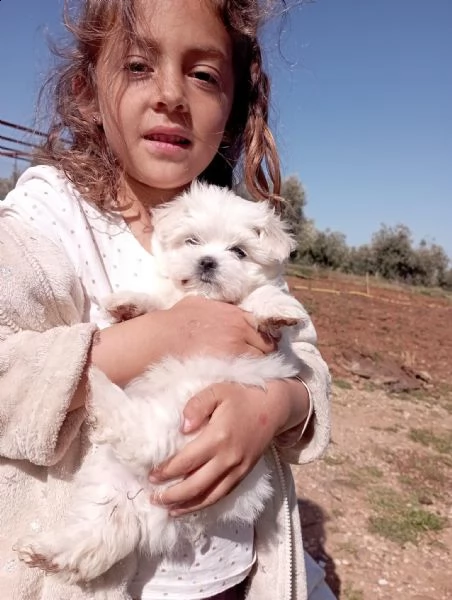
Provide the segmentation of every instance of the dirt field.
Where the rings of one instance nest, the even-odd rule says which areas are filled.
[[[288,278],[292,290],[310,311],[319,334],[319,346],[333,372],[333,441],[325,458],[311,465],[293,468],[298,490],[306,546],[315,559],[325,565],[330,585],[341,600],[452,600],[452,590],[452,297],[439,297],[397,288],[366,287],[366,281],[345,278],[309,279]]]

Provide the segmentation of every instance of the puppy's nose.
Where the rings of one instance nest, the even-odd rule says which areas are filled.
[[[199,261],[199,268],[204,272],[208,272],[212,271],[216,269],[218,265],[216,259],[210,256],[203,256]]]

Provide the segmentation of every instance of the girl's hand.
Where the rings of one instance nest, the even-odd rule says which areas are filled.
[[[100,331],[93,342],[90,357],[91,363],[101,369],[113,383],[123,386],[146,369],[151,364],[157,363],[168,355],[183,357],[202,354],[221,356],[246,354],[257,356],[275,351],[278,347],[275,340],[256,331],[252,315],[242,310],[236,306],[199,297],[191,296],[180,301],[170,309],[153,311],[121,323],[117,323]],[[82,381],[72,403],[71,410],[84,405],[86,396],[86,383]]]
[[[257,388],[245,387],[238,384],[224,383],[211,386],[188,402],[184,412],[183,432],[190,433],[205,425],[198,437],[192,441],[179,453],[151,473],[150,479],[154,484],[183,477],[182,481],[155,495],[151,500],[167,506],[172,516],[178,516],[202,509],[214,503],[231,491],[253,467],[276,435],[304,420],[308,414],[309,402],[305,388],[300,382],[291,380],[276,380],[269,383],[267,391]]]
[[[277,341],[257,331],[252,315],[233,305],[196,296],[188,296],[180,301],[166,312],[168,319],[168,333],[170,344],[175,347],[171,354],[176,354],[181,356],[194,355],[201,353],[216,356],[230,355],[235,356],[246,354],[257,356],[275,351],[277,347]]]

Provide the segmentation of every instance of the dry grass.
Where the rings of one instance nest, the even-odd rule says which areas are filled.
[[[447,522],[445,518],[432,512],[426,510],[420,506],[416,498],[406,496],[390,488],[379,488],[372,491],[369,495],[369,502],[374,514],[369,519],[369,532],[379,535],[403,546],[409,542],[417,544],[423,534],[439,531],[445,527]]]
[[[412,441],[419,443],[436,451],[443,454],[448,454],[452,456],[452,432],[444,433],[440,435],[435,433],[430,429],[411,429],[409,432],[409,436]]]

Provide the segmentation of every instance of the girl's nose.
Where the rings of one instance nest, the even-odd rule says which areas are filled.
[[[162,70],[153,82],[152,103],[153,107],[157,112],[161,111],[174,112],[185,112],[187,109],[187,104],[184,87],[183,76],[175,73],[169,70]]]

